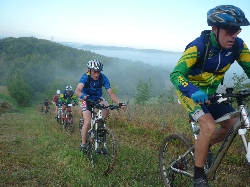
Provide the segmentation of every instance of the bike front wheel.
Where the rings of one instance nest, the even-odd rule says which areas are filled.
[[[73,115],[69,115],[68,117],[67,126],[66,124],[66,128],[71,134],[74,130],[74,125],[73,121],[74,123],[73,119]]]
[[[160,148],[159,160],[161,176],[165,186],[169,187],[192,186],[193,184],[193,177],[194,161],[193,146],[191,142],[185,135],[178,133],[175,133],[168,135],[163,141]]]
[[[104,175],[108,175],[113,169],[116,161],[117,156],[117,152],[116,141],[113,133],[110,129],[106,128],[100,128],[102,129],[98,129],[97,137],[96,142],[97,140],[97,147],[95,147],[95,151],[94,149],[92,153],[93,159],[93,163],[95,167],[99,170],[104,172]]]

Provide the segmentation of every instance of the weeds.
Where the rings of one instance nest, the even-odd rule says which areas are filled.
[[[104,176],[102,172],[97,169],[92,167],[87,157],[83,156],[79,150],[80,139],[77,125],[79,118],[80,111],[77,107],[73,107],[73,112],[75,119],[76,130],[71,134],[67,132],[63,131],[62,127],[55,121],[54,114],[50,115],[45,115],[39,111],[40,105],[24,108],[19,113],[5,113],[0,116],[0,158],[1,162],[0,167],[0,186],[81,186],[85,187],[94,186],[101,187],[105,186],[120,187],[163,186],[160,176],[159,170],[158,157],[159,147],[165,136],[174,131],[185,133],[188,137],[192,138],[191,128],[188,122],[188,117],[181,107],[176,104],[169,104],[165,114],[163,115],[160,109],[153,105],[142,107],[135,105],[131,105],[132,111],[125,110],[115,111],[110,111],[110,115],[107,121],[108,126],[114,133],[117,142],[118,150],[118,154],[117,161],[112,172],[108,176]],[[237,140],[226,156],[218,170],[213,186],[247,186],[249,183],[249,167],[246,162],[244,154],[242,155],[241,146]],[[54,111],[54,106],[52,106],[50,111]]]

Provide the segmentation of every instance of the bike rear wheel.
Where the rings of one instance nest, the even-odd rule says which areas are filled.
[[[183,155],[192,147],[192,143],[191,142],[185,135],[178,133],[174,133],[169,135],[164,139],[160,148],[159,160],[161,176],[165,186],[172,187],[188,186],[192,186],[193,184],[193,178],[194,160],[193,149],[184,156]],[[189,176],[184,172],[189,172],[191,176]],[[182,156],[184,157],[179,157]]]

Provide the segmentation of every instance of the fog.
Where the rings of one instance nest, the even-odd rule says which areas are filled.
[[[103,55],[109,57],[116,57],[122,59],[134,61],[141,61],[143,62],[151,65],[160,67],[167,70],[172,71],[182,54],[183,53],[153,53],[136,51],[106,50],[91,50],[92,52]],[[243,70],[242,69],[236,61],[234,62],[230,68],[226,73],[224,80],[224,85],[231,86],[233,86],[232,78],[235,72],[239,77],[243,74]]]

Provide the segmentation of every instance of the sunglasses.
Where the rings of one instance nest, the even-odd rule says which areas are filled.
[[[224,29],[226,33],[226,34],[231,36],[237,34],[238,35],[241,31],[243,29],[239,28],[226,28]],[[223,28],[222,27],[222,29],[223,29]]]

